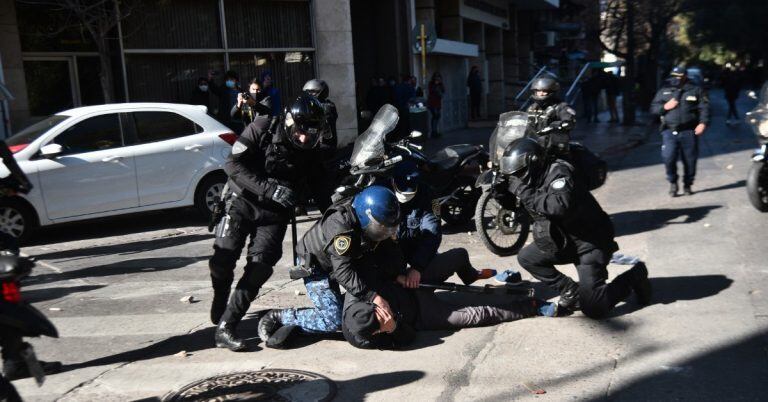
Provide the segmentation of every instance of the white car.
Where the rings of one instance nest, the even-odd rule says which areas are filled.
[[[126,103],[81,107],[55,114],[17,133],[6,141],[20,167],[34,187],[29,194],[0,198],[0,229],[19,238],[25,238],[34,227],[137,212],[189,206],[194,206],[208,215],[226,180],[223,166],[237,137],[231,130],[208,115],[204,106],[160,103]],[[0,165],[0,177],[9,175],[4,165]]]

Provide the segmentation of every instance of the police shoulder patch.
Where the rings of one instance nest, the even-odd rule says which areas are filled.
[[[237,141],[233,146],[232,151],[231,151],[233,155],[236,155],[241,153],[247,150],[248,147],[246,145],[239,141]]]
[[[349,249],[351,245],[351,237],[346,235],[339,235],[334,238],[333,246],[336,252],[340,255],[344,255]]]
[[[551,187],[556,190],[560,190],[564,188],[566,184],[566,182],[565,178],[559,178],[550,183]]]
[[[431,203],[432,209],[433,214],[437,217],[440,218],[441,216],[441,207],[439,202],[437,199],[433,199]]]

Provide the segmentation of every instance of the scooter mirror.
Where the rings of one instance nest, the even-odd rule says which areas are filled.
[[[423,136],[423,133],[419,131],[415,130],[411,132],[409,138],[410,138],[414,139],[419,138]]]
[[[754,91],[748,91],[747,94],[748,97],[756,100],[757,98],[757,93]]]

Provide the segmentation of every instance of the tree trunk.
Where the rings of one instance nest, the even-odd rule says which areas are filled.
[[[626,73],[623,95],[623,100],[622,105],[624,118],[623,125],[632,125],[636,122],[635,113],[635,85],[636,81],[635,62],[636,43],[635,32],[635,11],[634,0],[626,0],[626,22],[627,26],[626,33],[627,37],[626,46],[627,57],[626,58],[625,75]]]
[[[114,100],[114,90],[112,65],[108,45],[105,37],[106,33],[95,38],[100,61],[100,71],[99,76],[105,103],[112,103]]]

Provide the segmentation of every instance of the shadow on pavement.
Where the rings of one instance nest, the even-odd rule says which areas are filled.
[[[197,211],[190,209],[173,209],[169,210],[136,213],[113,217],[94,219],[85,221],[55,225],[38,229],[25,246],[34,246],[79,240],[92,239],[114,236],[119,236],[157,230],[192,226],[203,227],[208,223],[201,217]]]
[[[654,209],[648,210],[628,211],[612,214],[611,215],[614,224],[616,237],[641,233],[656,230],[672,224],[684,224],[698,222],[707,216],[711,211],[723,207],[719,205],[711,205],[698,207],[675,209]],[[685,218],[681,221],[675,221],[682,217]]]
[[[142,272],[157,272],[181,268],[191,265],[199,261],[205,260],[209,257],[161,257],[159,258],[143,258],[121,261],[109,264],[102,265],[78,269],[61,273],[52,273],[32,276],[24,279],[24,283],[28,285],[35,285],[66,280],[109,276],[131,274]]]
[[[82,285],[84,286],[63,287],[45,288],[43,289],[23,290],[24,300],[30,303],[39,303],[64,297],[74,293],[87,292],[105,287],[107,285]]]
[[[669,304],[683,300],[696,300],[714,296],[731,286],[733,280],[723,275],[703,275],[699,276],[657,277],[649,278],[652,286],[653,294],[651,305],[658,304]],[[630,302],[620,305],[612,311],[611,317],[615,317],[630,313],[642,307],[630,300]]]
[[[213,238],[212,234],[205,233],[203,234],[189,234],[144,240],[131,242],[65,250],[39,254],[35,254],[34,258],[42,260],[67,259],[75,259],[88,258],[109,255],[126,255],[139,253],[186,244]]]
[[[709,188],[696,191],[694,192],[697,193],[712,192],[731,189],[745,187],[746,183],[746,180],[741,180],[730,184]]]
[[[335,400],[342,401],[361,401],[366,399],[366,396],[377,391],[399,387],[422,379],[426,374],[422,371],[410,370],[385,373],[372,374],[349,380],[335,381],[338,389]]]

